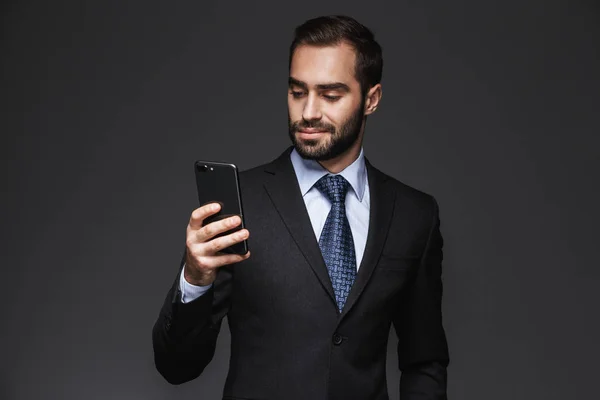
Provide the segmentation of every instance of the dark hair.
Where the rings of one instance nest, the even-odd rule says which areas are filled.
[[[337,45],[345,42],[355,48],[356,56],[355,75],[360,84],[364,96],[368,89],[381,81],[383,65],[382,50],[380,45],[375,41],[373,33],[366,27],[351,17],[340,15],[332,16],[323,16],[308,20],[296,28],[294,38],[290,47],[289,62],[290,68],[295,49],[300,45],[326,46]]]

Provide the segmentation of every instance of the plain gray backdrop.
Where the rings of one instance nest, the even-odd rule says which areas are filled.
[[[215,358],[199,379],[181,386],[169,386],[153,368],[151,329],[164,298],[177,273],[189,215],[197,205],[193,169],[194,159],[226,160],[246,169],[272,160],[288,146],[286,101],[288,49],[295,26],[317,15],[342,13],[353,16],[373,30],[384,51],[383,98],[380,108],[367,123],[365,153],[374,165],[396,178],[438,198],[445,244],[443,313],[451,354],[448,391],[451,399],[479,400],[592,398],[597,395],[600,352],[598,232],[599,212],[600,13],[597,3],[547,0],[499,1],[398,1],[213,2],[85,1],[4,1],[1,12],[2,253],[0,399],[217,399],[221,395],[229,358],[229,331],[224,323]],[[388,378],[391,399],[397,399],[398,372],[392,334],[389,347]]]

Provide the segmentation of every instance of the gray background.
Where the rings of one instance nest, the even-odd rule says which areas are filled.
[[[231,161],[244,169],[272,160],[289,145],[286,121],[287,53],[294,27],[310,17],[334,13],[350,14],[374,30],[384,50],[383,102],[367,126],[365,152],[376,166],[406,183],[437,196],[440,205],[445,248],[443,310],[452,359],[449,371],[449,394],[452,399],[542,399],[591,398],[597,395],[600,324],[598,320],[598,210],[599,196],[600,17],[597,2],[541,1],[439,1],[361,2],[218,2],[26,1],[3,2],[1,26],[2,236],[0,399],[218,399],[227,369],[229,334],[224,324],[215,359],[199,379],[178,387],[168,385],[153,368],[150,332],[164,297],[177,272],[189,213],[197,206],[192,165],[197,158]],[[393,336],[388,364],[391,399],[398,399]]]

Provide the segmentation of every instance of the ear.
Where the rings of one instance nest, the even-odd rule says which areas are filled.
[[[366,95],[365,108],[365,115],[369,115],[373,113],[377,108],[381,99],[382,95],[382,87],[380,83],[378,83],[370,88]]]

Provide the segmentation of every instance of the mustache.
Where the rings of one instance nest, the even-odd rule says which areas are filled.
[[[335,127],[332,125],[318,121],[317,122],[313,122],[302,120],[300,121],[296,121],[291,124],[291,128],[293,131],[297,131],[308,128],[317,129],[324,131],[326,131],[331,133],[335,133]]]

